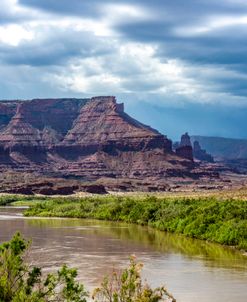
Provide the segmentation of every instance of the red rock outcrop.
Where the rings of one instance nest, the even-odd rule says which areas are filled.
[[[14,149],[16,146],[19,150],[19,148],[25,146],[31,146],[33,147],[40,146],[41,142],[41,138],[40,131],[27,122],[27,121],[24,117],[24,109],[22,104],[18,104],[16,113],[12,118],[6,128],[1,132],[0,137],[0,142],[5,148]]]
[[[180,153],[174,154],[171,141],[157,131],[135,120],[125,113],[123,104],[117,104],[115,97],[96,97],[91,99],[52,99],[24,101],[6,101],[0,104],[0,171],[9,168],[29,172],[37,171],[43,174],[64,177],[75,177],[87,180],[94,180],[102,177],[143,179],[152,177],[161,178],[178,175],[179,177],[188,176],[194,167],[190,157]],[[188,146],[180,146],[186,148]]]
[[[175,151],[178,156],[185,158],[189,160],[193,161],[193,150],[191,142],[190,137],[187,132],[181,136],[181,141],[179,145],[178,146]]]
[[[171,151],[168,140],[157,131],[133,119],[125,113],[123,104],[117,104],[115,97],[96,97],[82,107],[78,117],[75,121],[72,129],[68,132],[62,144],[69,145],[91,146],[97,148],[100,146],[103,151],[110,152],[116,149],[127,151],[133,150],[137,151],[158,148],[164,148],[167,152]]]

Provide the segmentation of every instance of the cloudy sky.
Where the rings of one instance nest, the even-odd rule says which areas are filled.
[[[39,97],[80,97],[100,95],[115,95],[126,104],[126,111],[138,119],[155,127],[172,138],[176,138],[183,132],[188,131],[192,134],[212,135],[247,138],[247,0],[241,0],[128,0],[0,0],[0,99],[27,99]]]

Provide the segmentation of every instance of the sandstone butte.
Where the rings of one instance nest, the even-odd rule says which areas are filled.
[[[145,178],[163,179],[169,177],[199,177],[205,173],[197,167],[193,160],[184,158],[182,154],[178,155],[172,151],[172,142],[165,136],[154,129],[139,122],[125,113],[123,104],[118,104],[113,96],[95,97],[89,99],[36,99],[28,101],[21,101],[17,100],[0,102],[0,171],[38,172],[42,174],[63,177],[75,177],[87,180],[95,180],[103,177],[118,178],[147,179]]]

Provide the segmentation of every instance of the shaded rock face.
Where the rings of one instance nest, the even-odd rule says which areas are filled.
[[[187,132],[181,136],[180,148],[181,147],[183,147],[192,146],[191,142],[190,137]]]
[[[177,146],[175,151],[177,155],[183,158],[185,158],[191,161],[193,161],[193,151],[191,142],[190,137],[188,134],[189,133],[182,134],[180,144]]]
[[[198,159],[198,160],[212,163],[214,162],[214,158],[204,150],[201,147],[198,141],[194,141],[193,146],[193,152],[194,158]]]
[[[6,189],[2,192],[14,194],[32,195],[36,194],[45,195],[70,195],[75,193],[79,191],[82,192],[90,193],[95,194],[107,194],[106,188],[103,185],[99,184],[94,184],[80,185],[67,182],[69,183],[67,185],[63,184],[58,184],[60,183],[54,180],[48,182],[48,181],[37,183],[23,184],[18,186],[14,186],[8,189]]]
[[[39,146],[41,143],[41,135],[39,130],[35,128],[25,119],[24,114],[24,109],[22,105],[18,104],[16,113],[12,118],[6,128],[1,132],[0,139],[0,143],[4,145],[6,147],[11,149],[15,147],[16,146],[17,148],[23,146]]]
[[[87,102],[87,100],[79,99],[44,99],[42,100],[36,99],[31,101],[8,101],[0,102],[0,145],[6,148],[12,149],[29,146],[35,146],[47,148],[50,145],[56,144],[61,141],[71,127],[75,119],[78,115],[81,106]]]
[[[8,101],[0,102],[0,171],[8,169],[30,172],[36,171],[48,175],[63,177],[76,177],[87,180],[93,180],[103,177],[117,178],[121,177],[141,179],[152,177],[163,178],[170,175],[188,176],[192,168],[191,161],[191,146],[186,145],[189,139],[186,134],[182,139],[181,145],[176,151],[176,155],[172,150],[172,142],[156,130],[137,121],[125,113],[123,104],[117,104],[115,97],[95,97],[91,99],[37,99],[29,101]]]
[[[81,186],[81,188],[80,189],[85,192],[95,194],[107,194],[107,192],[104,186],[102,185],[97,184],[93,184],[91,185],[87,185]]]
[[[167,139],[157,131],[147,126],[140,123],[124,113],[124,109],[123,104],[117,104],[115,97],[96,97],[81,108],[79,116],[75,121],[72,128],[65,137],[62,145],[67,145],[94,146],[97,150],[100,146],[103,151],[110,152],[116,150],[131,151],[148,150],[146,149],[162,148],[171,151],[169,144]]]

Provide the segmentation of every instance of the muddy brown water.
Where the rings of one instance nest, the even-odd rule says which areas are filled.
[[[117,223],[89,220],[76,219],[34,218],[26,218],[22,216],[22,208],[0,207],[0,242],[9,240],[16,231],[21,231],[26,238],[32,239],[32,246],[29,258],[30,262],[43,267],[44,271],[55,270],[65,263],[78,268],[80,280],[91,290],[100,283],[103,275],[111,271],[113,267],[120,268],[127,265],[129,255],[135,254],[138,260],[144,264],[143,275],[152,286],[157,286],[165,284],[169,291],[174,295],[178,302],[230,302],[234,301],[247,302],[247,257],[236,251],[214,244],[186,238],[182,236],[162,232],[146,227]]]

